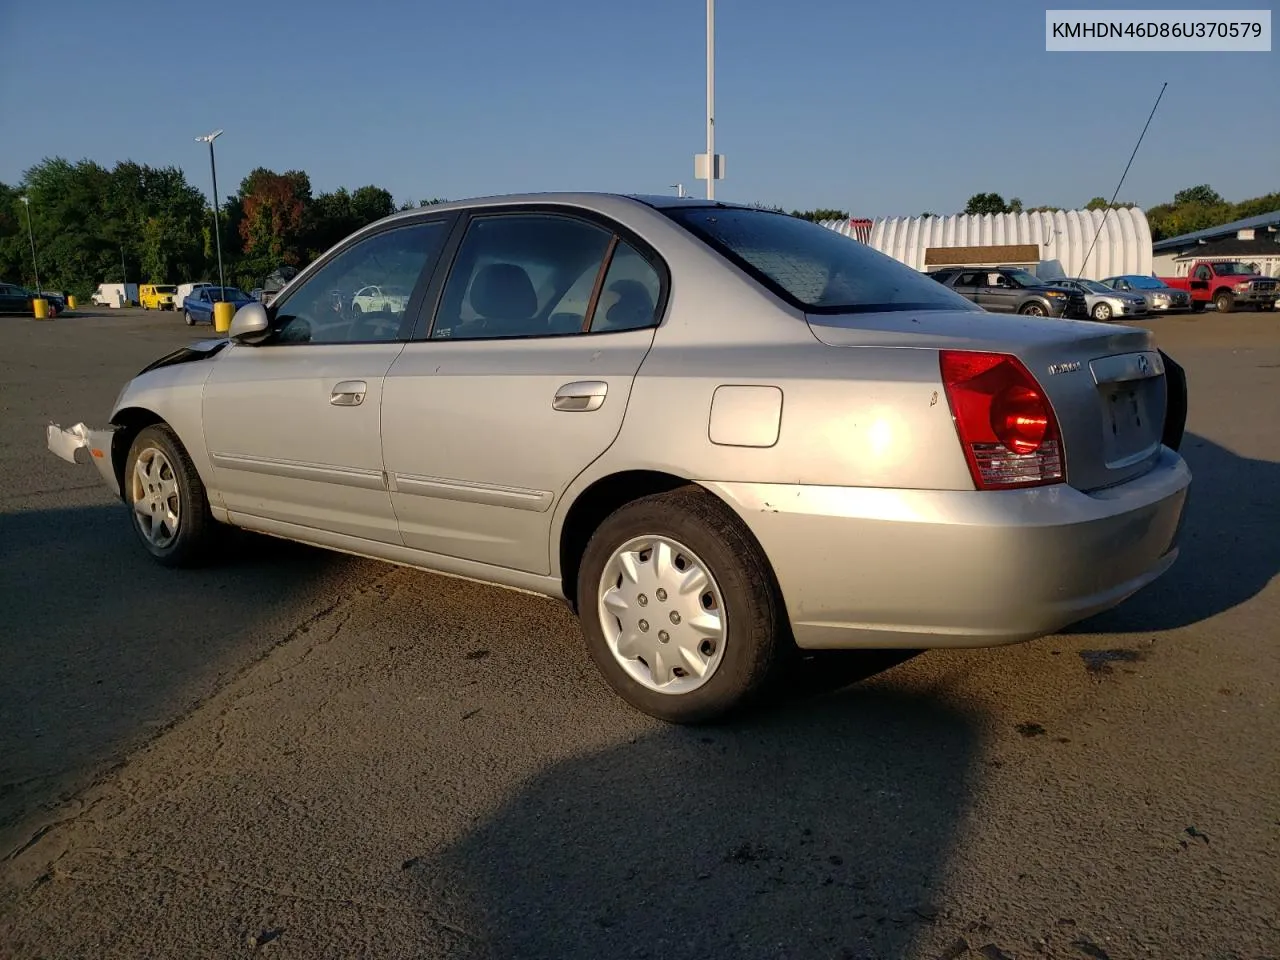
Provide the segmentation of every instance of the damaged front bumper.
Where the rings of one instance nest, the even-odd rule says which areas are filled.
[[[96,466],[103,479],[116,495],[120,495],[120,487],[111,455],[114,426],[103,429],[91,429],[82,422],[65,429],[55,424],[50,424],[47,429],[47,446],[52,453],[71,463],[84,463],[89,460]]]

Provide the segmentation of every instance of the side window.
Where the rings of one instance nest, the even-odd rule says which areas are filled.
[[[362,240],[335,256],[274,308],[275,343],[342,343],[383,342],[396,340],[412,292],[425,268],[434,265],[448,236],[448,220],[434,220],[385,231]]]
[[[446,282],[431,335],[433,339],[462,339],[541,336],[578,333],[584,329],[591,296],[612,236],[611,231],[573,218],[551,214],[500,214],[478,217],[470,223]]]
[[[1206,280],[1210,279],[1210,271],[1208,266],[1202,265],[1196,269],[1194,276],[1197,280]]]
[[[954,286],[977,286],[981,285],[980,275],[972,272],[962,273],[956,281]]]
[[[638,329],[654,325],[657,319],[656,311],[661,292],[661,283],[659,275],[652,265],[630,245],[619,240],[612,257],[597,301],[590,328],[591,332],[603,332]]]

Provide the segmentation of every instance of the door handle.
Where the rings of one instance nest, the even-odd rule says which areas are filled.
[[[553,400],[553,409],[568,412],[587,412],[597,410],[603,405],[607,392],[607,383],[600,381],[579,381],[566,384],[560,387]]]
[[[334,387],[329,401],[331,405],[340,406],[359,406],[363,402],[367,389],[367,382],[356,380],[338,382]]]

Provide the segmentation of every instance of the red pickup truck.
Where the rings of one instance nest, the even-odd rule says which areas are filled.
[[[1200,311],[1211,301],[1219,313],[1227,313],[1241,306],[1253,306],[1260,310],[1274,309],[1280,293],[1280,281],[1259,274],[1241,262],[1199,260],[1194,262],[1185,277],[1157,277],[1167,286],[1188,291],[1191,295],[1193,310]]]

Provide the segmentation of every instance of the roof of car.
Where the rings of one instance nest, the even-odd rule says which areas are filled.
[[[746,205],[692,197],[677,197],[668,195],[632,194],[584,191],[580,192],[546,192],[479,196],[444,202],[397,212],[388,216],[386,220],[400,219],[437,211],[445,212],[486,204],[514,205],[529,204],[561,204],[573,206],[595,206],[601,201],[630,200],[657,209],[712,207],[728,209],[754,209]]]

